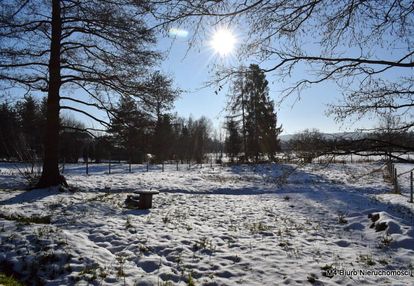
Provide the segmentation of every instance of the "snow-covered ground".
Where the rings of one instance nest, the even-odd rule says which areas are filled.
[[[409,176],[403,174],[400,180],[402,195],[390,194],[391,186],[384,178],[384,168],[380,163],[309,165],[298,168],[292,165],[271,165],[223,167],[193,166],[189,169],[183,165],[177,171],[175,165],[166,166],[163,173],[158,165],[146,173],[146,166],[133,166],[133,172],[129,173],[126,165],[113,165],[109,175],[106,165],[92,165],[88,176],[83,165],[65,166],[65,175],[69,183],[80,189],[74,193],[48,189],[25,192],[11,189],[22,187],[23,179],[9,163],[0,166],[0,269],[20,274],[21,278],[39,285],[280,285],[414,285],[414,205],[407,202],[409,197]],[[153,208],[149,210],[133,210],[124,208],[124,201],[134,190],[158,189],[161,193],[154,196]],[[398,170],[410,170],[412,165],[397,165]]]

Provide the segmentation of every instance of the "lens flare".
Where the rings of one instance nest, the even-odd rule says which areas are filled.
[[[223,57],[230,55],[234,50],[235,49],[236,39],[234,35],[230,30],[226,29],[219,29],[214,33],[210,42],[211,47],[213,48],[216,53]]]

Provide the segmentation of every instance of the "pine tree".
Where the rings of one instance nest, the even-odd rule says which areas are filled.
[[[230,118],[229,117],[226,123],[226,128],[228,132],[228,137],[226,138],[225,145],[225,149],[227,154],[230,158],[231,162],[233,162],[235,157],[237,157],[241,151],[242,142],[242,138],[240,135],[239,128],[237,123],[234,119]]]
[[[148,153],[149,147],[148,138],[150,134],[150,128],[152,124],[148,114],[141,110],[139,110],[135,100],[129,97],[122,97],[116,108],[112,111],[115,116],[111,119],[111,127],[108,131],[113,134],[114,143],[115,143],[114,147],[118,147],[125,151],[127,160],[131,163],[138,163],[142,162],[146,153]]]
[[[18,142],[18,135],[19,131],[18,124],[17,114],[14,107],[7,102],[3,102],[0,106],[0,143],[1,141],[0,148],[0,158],[9,159],[17,156],[16,151],[16,146]]]
[[[178,152],[178,156],[181,161],[190,161],[191,159],[191,142],[190,133],[188,125],[183,122],[182,127],[181,133],[179,137]]]
[[[171,121],[171,117],[168,115],[162,115],[160,119],[157,120],[152,140],[152,152],[155,156],[155,160],[160,163],[170,158],[173,136]]]
[[[149,108],[148,109],[156,118],[151,139],[151,153],[155,156],[155,160],[160,163],[164,161],[170,157],[172,135],[171,116],[168,112],[173,108],[173,104],[181,91],[173,88],[173,80],[157,71],[151,75],[147,83],[148,95],[144,105]]]
[[[247,145],[247,141],[246,120],[247,112],[246,108],[247,104],[247,99],[245,91],[245,68],[240,66],[239,72],[236,76],[231,88],[231,92],[228,107],[229,114],[228,117],[240,123],[241,127],[242,145],[242,149],[244,153],[243,159],[246,159]]]
[[[264,118],[264,122],[266,127],[263,131],[263,141],[262,148],[263,146],[262,152],[267,155],[270,160],[274,161],[276,152],[281,150],[280,141],[278,138],[279,135],[282,131],[282,126],[277,127],[277,116],[274,110],[274,104],[272,100],[267,99],[267,102],[265,110]]]
[[[33,97],[29,95],[24,98],[23,101],[18,102],[16,105],[17,112],[19,120],[19,125],[21,133],[20,140],[18,148],[20,153],[23,160],[32,160],[39,156],[43,148],[42,139],[41,135],[43,134],[44,130],[41,129],[45,126],[42,125],[45,119],[41,111],[41,107],[39,103]]]
[[[274,159],[275,152],[280,149],[277,137],[281,132],[281,127],[277,127],[277,120],[273,105],[273,101],[270,100],[268,82],[263,71],[256,65],[251,65],[245,75],[244,93],[247,99],[246,110],[246,137],[247,145],[246,156],[251,159],[253,159],[257,162],[261,156],[266,155],[270,159]]]

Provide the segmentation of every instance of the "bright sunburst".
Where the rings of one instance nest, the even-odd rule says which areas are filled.
[[[218,54],[223,57],[229,55],[234,51],[235,45],[237,41],[234,35],[230,30],[222,28],[218,30],[214,33],[210,43],[211,46],[214,50]]]

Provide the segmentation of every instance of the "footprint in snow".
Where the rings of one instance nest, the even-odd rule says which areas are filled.
[[[333,242],[340,247],[346,247],[350,246],[350,243],[348,241],[344,240],[340,240]]]
[[[146,273],[150,273],[155,271],[159,269],[160,263],[158,259],[158,261],[152,260],[146,260],[144,261],[140,261],[136,262],[137,266],[143,269]]]

